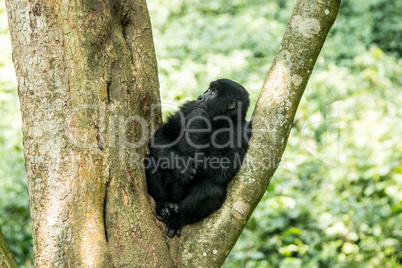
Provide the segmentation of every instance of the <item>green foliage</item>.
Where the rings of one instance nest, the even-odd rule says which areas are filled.
[[[157,0],[149,2],[159,69],[159,76],[161,88],[161,96],[164,103],[180,104],[186,99],[196,97],[208,87],[209,82],[221,77],[234,78],[252,91],[252,104],[256,101],[261,84],[260,80],[265,76],[273,59],[285,29],[286,25],[277,21],[275,18],[289,18],[289,8],[282,12],[281,4],[274,1],[231,1],[227,0],[215,1],[205,1]]]

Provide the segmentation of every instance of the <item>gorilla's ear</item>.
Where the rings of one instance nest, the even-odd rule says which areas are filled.
[[[235,100],[232,100],[228,105],[228,110],[232,110],[233,109],[236,107],[236,103]]]

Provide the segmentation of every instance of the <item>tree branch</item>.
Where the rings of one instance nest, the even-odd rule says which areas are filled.
[[[228,197],[221,209],[206,219],[185,229],[183,240],[179,247],[181,266],[198,267],[217,267],[221,265],[234,245],[257,204],[261,199],[275,171],[279,164],[287,142],[293,120],[299,103],[318,56],[328,32],[334,22],[338,12],[340,0],[331,0],[324,3],[320,0],[299,0],[296,4],[274,61],[267,76],[255,108],[252,120],[253,124],[253,135],[245,162],[235,178],[230,184]]]
[[[12,268],[17,267],[16,263],[12,254],[7,245],[1,230],[0,228],[0,267],[8,268]]]

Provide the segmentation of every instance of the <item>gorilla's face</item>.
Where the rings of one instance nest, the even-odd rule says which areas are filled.
[[[240,116],[244,121],[249,102],[249,95],[245,88],[239,84],[233,81],[226,79],[219,79],[211,83],[208,90],[203,94],[198,97],[195,101],[195,109],[203,109],[212,117],[224,115],[228,116],[234,119]]]
[[[198,97],[195,102],[195,108],[199,108],[203,109],[208,110],[211,105],[216,102],[216,101],[218,94],[218,90],[210,87],[206,92]]]

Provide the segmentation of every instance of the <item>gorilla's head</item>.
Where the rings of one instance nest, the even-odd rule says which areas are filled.
[[[227,79],[218,79],[218,80],[211,82],[209,87],[207,91],[203,94],[198,97],[195,102],[195,108],[203,109],[212,117],[220,116],[225,115],[233,119],[238,119],[245,120],[246,113],[249,105],[249,94],[243,86],[231,80]]]

